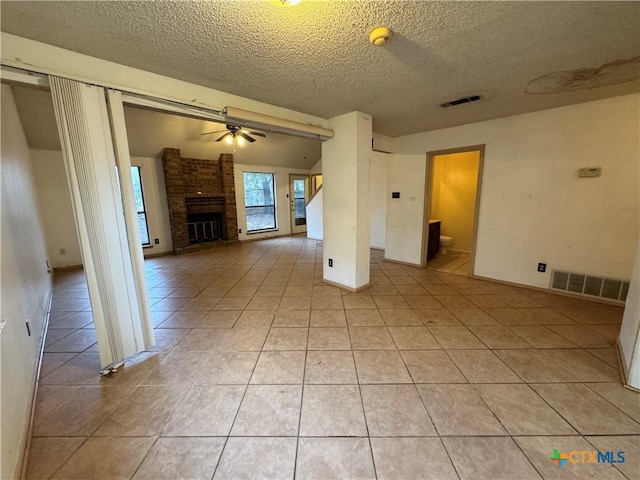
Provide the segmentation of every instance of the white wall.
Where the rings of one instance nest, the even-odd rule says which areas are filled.
[[[41,211],[45,231],[47,248],[51,266],[56,268],[82,265],[82,259],[67,180],[63,159],[61,151],[31,149],[30,151],[33,162],[34,177],[37,188],[37,196]],[[67,254],[61,254],[59,249],[64,249]]]
[[[323,189],[321,186],[306,205],[307,225],[307,238],[318,240],[323,240]]]
[[[471,253],[475,216],[476,191],[479,163],[479,151],[434,156],[432,160],[433,170],[430,219],[441,219],[441,235],[451,236],[453,240],[450,250],[466,252]]]
[[[321,158],[311,167],[310,172],[311,175],[322,174],[322,158]]]
[[[375,151],[388,153],[393,152],[393,138],[379,133],[373,132],[372,135],[372,149]]]
[[[391,260],[417,265],[421,265],[422,251],[426,176],[426,155],[398,155],[394,154],[389,156],[388,169],[386,234],[385,247],[385,258]],[[393,192],[400,192],[400,198],[391,198]]]
[[[82,265],[82,259],[62,155],[61,151],[30,149],[33,160],[34,175],[38,193],[38,199],[42,214],[51,266],[57,268]],[[140,166],[151,241],[152,245],[142,250],[145,256],[172,251],[172,242],[164,176],[161,158],[131,157],[132,165]],[[65,255],[60,254],[61,247],[67,251]],[[160,240],[158,246],[153,242],[156,237]]]
[[[370,245],[372,248],[385,249],[386,222],[387,208],[387,173],[390,154],[375,152],[371,153],[369,188],[370,228]],[[311,238],[321,240],[323,232],[322,225],[310,224],[317,220],[321,223],[323,218],[317,216],[317,203],[324,201],[321,198],[316,204],[312,205],[310,210],[308,207],[308,237]],[[322,174],[322,160],[319,160],[311,169],[312,174]]]
[[[243,232],[238,234],[239,240],[253,240],[278,236],[287,235],[291,233],[290,207],[289,192],[289,174],[297,174],[308,175],[310,170],[300,169],[290,169],[282,167],[274,167],[250,165],[234,164],[234,175],[236,199],[238,226]],[[246,213],[244,197],[243,172],[259,172],[272,173],[275,175],[276,229],[275,231],[247,234]]]
[[[633,259],[638,240],[640,215],[639,145],[640,117],[640,95],[634,94],[587,103],[396,138],[394,144],[397,153],[422,153],[474,145],[486,144],[474,273],[480,276],[544,288],[549,286],[550,272],[553,268],[624,279],[630,278]],[[602,177],[579,179],[576,172],[582,167],[602,167]],[[405,172],[405,177],[422,176],[421,167]],[[548,263],[547,273],[537,273],[537,262]]]
[[[1,258],[0,291],[1,321],[6,323],[1,330],[0,386],[1,424],[0,478],[18,478],[27,437],[29,420],[42,342],[44,337],[45,317],[52,288],[51,277],[47,272],[46,264],[47,256],[32,170],[32,160],[10,88],[4,84],[1,88],[1,141],[2,145],[0,169],[1,217]],[[25,323],[28,319],[31,329],[31,336],[27,335]]]
[[[381,153],[373,151],[371,155],[369,191],[369,197],[371,217],[370,233],[370,245],[372,248],[385,249],[385,244],[387,205],[387,191],[389,154]]]

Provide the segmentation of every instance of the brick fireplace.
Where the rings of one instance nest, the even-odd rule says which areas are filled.
[[[233,154],[221,154],[218,160],[183,158],[179,149],[165,148],[163,152],[163,163],[174,252],[183,253],[201,250],[238,240],[235,189],[233,163]]]

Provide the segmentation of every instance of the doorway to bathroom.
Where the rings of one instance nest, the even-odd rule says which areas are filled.
[[[427,152],[427,185],[425,199],[425,217],[423,239],[423,265],[427,268],[443,272],[472,276],[473,270],[484,151],[484,144],[449,150]]]

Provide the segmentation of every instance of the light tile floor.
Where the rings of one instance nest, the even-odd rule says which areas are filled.
[[[150,259],[146,266],[157,344],[151,351],[137,355],[113,376],[102,379],[85,280],[81,271],[58,272],[39,386],[28,478],[370,478],[411,479],[638,478],[640,470],[640,396],[621,387],[613,346],[622,316],[622,308],[385,262],[381,252],[372,251],[371,288],[355,295],[322,283],[322,251],[317,242],[297,237],[247,243],[198,254]],[[561,467],[549,460],[555,448],[561,451],[625,451],[625,463],[577,463]]]
[[[448,251],[445,255],[439,253],[432,259],[428,261],[427,268],[431,270],[468,276],[470,273],[470,254],[468,253],[452,251]]]

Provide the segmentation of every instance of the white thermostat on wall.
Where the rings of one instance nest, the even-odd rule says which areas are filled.
[[[601,174],[601,169],[600,167],[597,167],[593,168],[580,168],[578,174],[579,177],[599,177]]]

